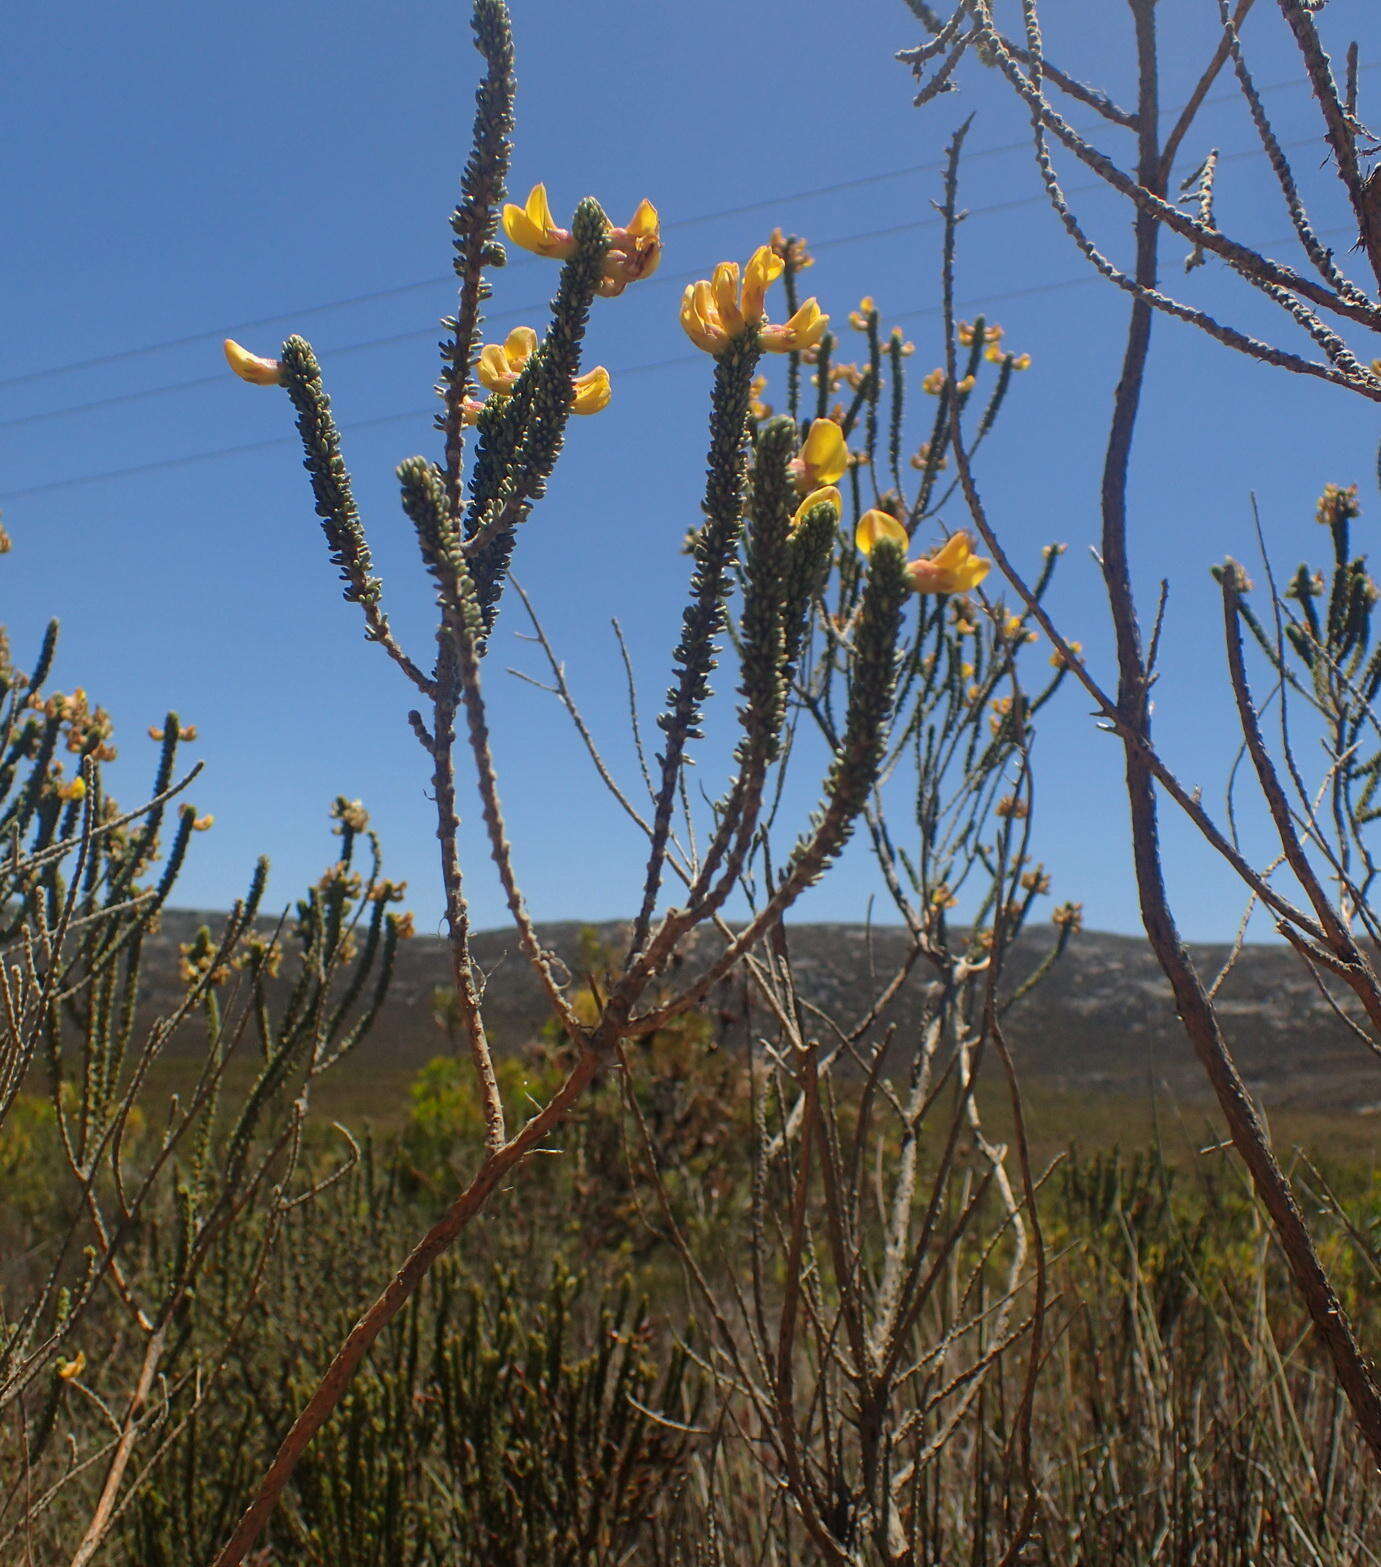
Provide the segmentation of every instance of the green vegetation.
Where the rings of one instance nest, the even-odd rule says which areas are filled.
[[[1370,1163],[1330,1134],[1283,1160],[1220,1029],[1219,992],[1179,943],[1158,857],[1158,811],[1173,801],[1271,914],[1342,1024],[1374,1049],[1381,1034],[1380,921],[1372,911],[1378,594],[1352,544],[1355,492],[1330,484],[1318,507],[1333,542],[1330,581],[1304,567],[1257,612],[1238,564],[1221,567],[1226,659],[1252,782],[1280,854],[1260,870],[1156,754],[1149,728],[1160,620],[1144,646],[1126,558],[1127,471],[1153,312],[1167,309],[1243,351],[1381,401],[1381,361],[1365,367],[1314,311],[1381,328],[1381,312],[1319,246],[1290,179],[1280,176],[1297,234],[1323,285],[1224,240],[1213,219],[1213,159],[1193,178],[1197,218],[1163,200],[1183,130],[1162,145],[1154,3],[1132,0],[1140,95],[1132,113],[1046,69],[1033,3],[1020,48],[971,0],[946,19],[913,2],[929,40],[909,54],[927,103],[970,50],[1032,109],[1040,177],[1076,244],[1134,297],[1102,488],[1104,561],[1121,678],[1105,693],[1044,607],[1061,545],[1008,558],[972,466],[1029,362],[992,322],[954,315],[964,128],[950,140],[942,193],[941,364],[919,378],[925,440],[908,428],[908,343],[867,298],[848,316],[860,357],[848,361],[817,300],[797,297],[808,246],[783,233],[685,289],[680,326],[708,359],[707,472],[653,755],[632,699],[636,775],[616,777],[529,605],[553,693],[648,855],[626,942],[586,941],[573,968],[545,943],[516,878],[491,734],[489,646],[511,589],[510,567],[570,432],[614,395],[607,372],[581,367],[601,309],[658,267],[660,220],[648,200],[620,227],[588,196],[560,227],[539,184],[522,207],[504,202],[514,107],[514,48],[503,0],[474,0],[480,71],[471,154],[451,222],[458,299],[441,352],[440,460],[410,456],[395,471],[436,609],[434,656],[414,658],[389,622],[319,361],[298,335],[273,359],[227,343],[232,370],[290,400],[322,529],[349,602],[402,679],[435,815],[451,981],[431,998],[447,1049],[399,1089],[395,1114],[333,1123],[320,1101],[358,1105],[352,1053],[381,1013],[410,924],[360,801],[335,800],[331,864],[280,921],[263,916],[264,861],[227,917],[183,943],[177,983],[155,995],[144,958],[200,828],[177,757],[190,732],[168,715],[147,799],[125,812],[106,793],[114,723],[83,691],[51,691],[55,626],[27,674],[0,648],[0,1561],[124,1567],[475,1567],[1036,1564],[1362,1564],[1381,1560],[1381,1400],[1364,1347],[1380,1342],[1381,1204]],[[1188,1151],[1153,1122],[1066,1120],[1021,1086],[1008,1038],[1080,931],[1079,904],[1056,905],[1034,963],[1011,961],[1053,887],[1033,852],[1033,748],[1043,708],[1072,676],[1122,742],[1146,929],[1225,1123]],[[834,1007],[806,996],[787,914],[855,838],[870,853],[903,945]],[[495,1050],[459,852],[458,756],[471,776],[514,939],[550,1021],[518,1054]],[[1092,154],[1049,103],[1050,83],[1139,137],[1138,180],[1085,158],[1139,213],[1134,278],[1093,254],[1050,171],[1047,135]],[[1288,311],[1328,359],[1317,365],[1204,321],[1155,289],[1160,227],[1187,235]],[[1308,7],[1280,0],[1381,282],[1373,177],[1360,182],[1355,81],[1334,83]],[[549,323],[483,344],[483,313],[505,255],[499,234],[559,265]],[[1230,59],[1279,177],[1282,164],[1228,15],[1182,127]],[[1263,734],[1243,630],[1295,726]],[[705,719],[725,666],[736,697],[732,749],[716,756]],[[937,537],[941,505],[965,505],[986,557],[966,530]],[[787,776],[807,771],[813,809],[792,822]],[[1305,780],[1298,737],[1322,738],[1323,779]],[[767,355],[780,355],[783,415],[765,404]]]

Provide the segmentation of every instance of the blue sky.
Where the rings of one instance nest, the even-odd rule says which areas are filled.
[[[438,319],[450,306],[447,217],[465,156],[476,61],[460,3],[245,3],[219,11],[150,1],[117,10],[80,1],[59,11],[12,7],[0,27],[9,74],[1,155],[11,242],[0,253],[7,313],[0,379],[0,505],[16,548],[0,565],[3,614],[22,654],[52,614],[65,626],[56,683],[85,686],[114,713],[123,743],[116,788],[132,800],[154,759],[143,731],[171,706],[199,727],[197,805],[218,817],[183,877],[179,902],[223,906],[266,851],[285,902],[331,858],[324,813],[335,793],[363,797],[426,930],[439,909],[423,760],[403,721],[409,694],[337,594],[282,397],[233,382],[219,357],[226,332],[262,352],[301,329],[322,357],[396,627],[426,655],[430,604],[392,478],[401,457],[436,450],[429,417]],[[676,324],[680,280],[747,253],[778,224],[808,236],[818,261],[807,282],[839,324],[865,291],[917,341],[918,364],[940,362],[934,201],[946,136],[972,110],[959,290],[970,314],[985,306],[1036,364],[1018,383],[983,474],[993,514],[1016,558],[1030,562],[1050,539],[1070,544],[1053,600],[1066,627],[1110,673],[1102,589],[1092,561],[1102,429],[1126,312],[1120,296],[1093,279],[1043,206],[1016,109],[990,77],[968,70],[961,93],[919,112],[894,51],[918,40],[901,0],[761,6],[706,0],[695,7],[513,0],[520,77],[513,193],[545,179],[558,214],[590,191],[622,222],[645,194],[662,209],[667,247],[660,276],[597,308],[589,352],[613,372],[614,405],[580,426],[515,561],[596,730],[628,777],[622,673],[609,621],[618,616],[640,674],[647,720],[665,683],[687,568],[679,543],[697,514],[710,366]],[[1172,579],[1157,716],[1163,745],[1186,779],[1217,801],[1233,756],[1209,565],[1228,553],[1253,558],[1252,492],[1278,565],[1321,553],[1312,505],[1325,480],[1363,482],[1362,548],[1376,514],[1374,409],[1353,396],[1238,361],[1186,328],[1163,322],[1135,464],[1134,559],[1143,594]],[[539,916],[610,917],[631,911],[640,885],[640,856],[552,700],[499,670],[542,671],[513,604],[489,662],[498,758],[522,880]],[[1037,756],[1037,849],[1096,927],[1135,930],[1116,750],[1072,685],[1042,727]],[[1186,168],[1219,145],[1221,221],[1285,255],[1287,227],[1227,82],[1186,150]],[[1050,53],[1120,92],[1128,86],[1124,7],[1047,4]],[[1188,935],[1228,935],[1242,906],[1236,885],[1170,816],[1166,848]],[[1307,98],[1273,6],[1260,6],[1248,32],[1284,140],[1313,133]],[[540,325],[555,272],[521,253],[497,282],[494,337],[522,319]],[[1185,79],[1211,42],[1208,0],[1164,0],[1173,79]],[[858,853],[800,907],[803,917],[862,918],[876,883]],[[1242,325],[1289,339],[1287,328],[1210,266],[1185,287]],[[503,909],[471,811],[466,827],[468,887],[479,924],[500,923]],[[1126,216],[1097,192],[1079,198],[1103,247],[1126,256]],[[1365,0],[1334,0],[1331,38],[1364,37]],[[1335,195],[1322,183],[1321,226],[1347,222]],[[707,787],[729,764],[711,746],[702,760]],[[1320,181],[1314,147],[1296,154],[1307,185]]]

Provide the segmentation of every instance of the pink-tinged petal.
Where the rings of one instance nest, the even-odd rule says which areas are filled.
[[[225,357],[232,371],[243,380],[251,384],[264,386],[281,384],[281,367],[278,361],[251,353],[233,339],[226,338],[223,345]]]
[[[589,415],[597,413],[607,407],[611,399],[611,383],[606,367],[598,366],[573,380],[574,393],[572,412],[579,415]]]

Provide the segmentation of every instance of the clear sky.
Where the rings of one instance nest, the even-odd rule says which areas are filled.
[[[245,388],[224,370],[219,341],[229,332],[263,353],[298,329],[318,347],[397,629],[424,658],[430,601],[392,478],[401,457],[437,451],[429,417],[438,318],[451,307],[447,220],[466,153],[476,64],[461,0],[301,0],[206,8],[153,0],[122,8],[76,0],[62,8],[10,7],[4,19],[5,354],[0,365],[0,501],[15,550],[0,563],[0,606],[22,656],[51,614],[64,622],[57,685],[85,685],[118,721],[117,792],[132,801],[154,759],[143,731],[171,706],[199,728],[196,804],[218,823],[198,840],[177,901],[224,906],[267,851],[277,900],[290,899],[331,857],[324,812],[336,793],[363,797],[426,930],[439,912],[425,763],[404,722],[409,693],[338,595],[282,395]],[[1019,561],[1052,539],[1070,544],[1053,602],[1100,672],[1110,674],[1102,587],[1091,559],[1103,424],[1125,317],[1123,298],[1093,278],[1043,206],[1019,114],[995,80],[968,66],[961,93],[919,112],[895,51],[919,40],[901,0],[759,5],[511,0],[520,63],[513,194],[544,179],[559,215],[590,191],[622,222],[645,194],[663,211],[666,247],[660,276],[597,308],[589,351],[613,373],[614,405],[576,427],[548,499],[525,530],[515,564],[613,761],[629,768],[622,674],[609,620],[623,624],[651,715],[664,687],[687,571],[680,540],[697,517],[710,361],[687,343],[675,318],[681,285],[725,257],[744,258],[777,224],[808,236],[817,264],[806,280],[839,325],[863,292],[916,340],[919,366],[940,361],[934,202],[947,133],[972,110],[959,292],[970,315],[985,307],[1036,363],[1018,382],[984,470],[994,516]],[[1228,552],[1252,559],[1251,493],[1279,565],[1322,554],[1312,506],[1325,480],[1363,482],[1362,548],[1376,519],[1374,407],[1353,396],[1239,361],[1186,328],[1163,322],[1135,468],[1134,559],[1143,594],[1172,579],[1157,716],[1163,744],[1186,778],[1218,801],[1233,756],[1209,566]],[[640,857],[552,700],[500,672],[542,669],[511,603],[489,663],[497,752],[522,879],[540,917],[614,917],[632,910],[640,885]],[[1072,684],[1043,724],[1037,750],[1037,849],[1094,926],[1136,929],[1115,743],[1097,731]],[[1221,147],[1220,220],[1277,252],[1293,254],[1248,122],[1225,80],[1185,158]],[[1047,0],[1049,52],[1121,93],[1128,89],[1126,8]],[[1241,892],[1170,818],[1166,843],[1188,935],[1222,937],[1237,923]],[[1274,6],[1259,5],[1247,31],[1284,140],[1312,134],[1307,95]],[[555,270],[521,253],[497,282],[494,337],[521,320],[540,326]],[[1216,7],[1208,0],[1163,0],[1179,81],[1208,50]],[[816,918],[862,918],[876,883],[855,854],[799,910]],[[1210,265],[1184,285],[1224,315],[1289,340],[1289,328]],[[1339,50],[1356,31],[1364,41],[1363,111],[1378,93],[1366,0],[1335,0],[1326,17]],[[500,923],[503,907],[470,812],[467,884],[479,924]],[[1126,257],[1126,216],[1098,194],[1080,198],[1103,247]],[[1306,183],[1320,182],[1321,150],[1296,152]],[[702,759],[708,788],[729,763],[711,748]],[[1323,227],[1347,218],[1324,183]]]

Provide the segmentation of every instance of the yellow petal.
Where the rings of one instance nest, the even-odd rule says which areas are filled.
[[[766,290],[781,274],[784,269],[784,260],[769,247],[765,245],[758,248],[750,259],[746,269],[741,298],[741,310],[745,322],[757,322],[763,314]]]
[[[574,396],[572,404],[572,412],[579,415],[595,414],[608,406],[611,398],[611,385],[608,371],[602,366],[598,366],[573,380]]]
[[[837,519],[842,513],[842,499],[840,491],[831,485],[814,490],[804,498],[791,518],[790,529],[795,530],[811,510],[820,505],[827,504],[833,506]]]
[[[841,427],[832,419],[822,418],[814,420],[803,447],[802,458],[808,477],[812,483],[832,485],[842,477],[848,467],[848,451]]]
[[[904,550],[910,540],[903,524],[890,514],[879,509],[869,509],[862,514],[857,525],[855,536],[856,547],[866,556],[870,555],[879,540],[889,540]]]
[[[967,533],[960,530],[947,539],[944,545],[930,557],[932,564],[941,569],[946,570],[962,566],[970,554],[970,547]]]
[[[479,382],[491,391],[504,392],[510,389],[515,378],[503,346],[495,344],[484,345],[479,358],[476,372]]]
[[[538,339],[535,330],[528,326],[520,326],[512,330],[504,343],[503,352],[509,366],[516,371],[521,371],[537,348]]]
[[[233,372],[243,380],[251,384],[263,386],[281,384],[281,368],[278,361],[253,354],[233,339],[226,338],[223,346],[226,359]]]
[[[738,263],[725,261],[718,264],[715,268],[709,285],[716,313],[726,334],[732,336],[742,330],[744,324],[739,311],[740,285]]]
[[[524,208],[509,203],[504,206],[501,219],[504,232],[511,242],[536,254],[548,257],[567,258],[574,252],[575,242],[570,233],[554,225],[543,184],[534,185]]]
[[[718,355],[726,341],[711,323],[713,319],[709,284],[703,280],[686,287],[683,293],[680,314],[680,320],[684,330],[696,346],[713,355]],[[707,317],[706,306],[710,308],[711,314]]]
[[[540,255],[545,253],[545,232],[536,227],[523,209],[513,204],[505,204],[501,219],[503,231],[510,242],[522,248]]]
[[[531,190],[525,206],[526,215],[534,227],[544,232],[551,230],[554,226],[544,183],[538,182]]]
[[[798,352],[817,345],[827,330],[830,317],[820,311],[817,300],[812,298],[805,301],[786,324],[764,326],[759,335],[760,346],[766,351],[779,352]]]
[[[657,240],[660,236],[659,212],[648,199],[644,198],[640,203],[633,217],[627,226],[627,233],[635,238],[652,239]]]

